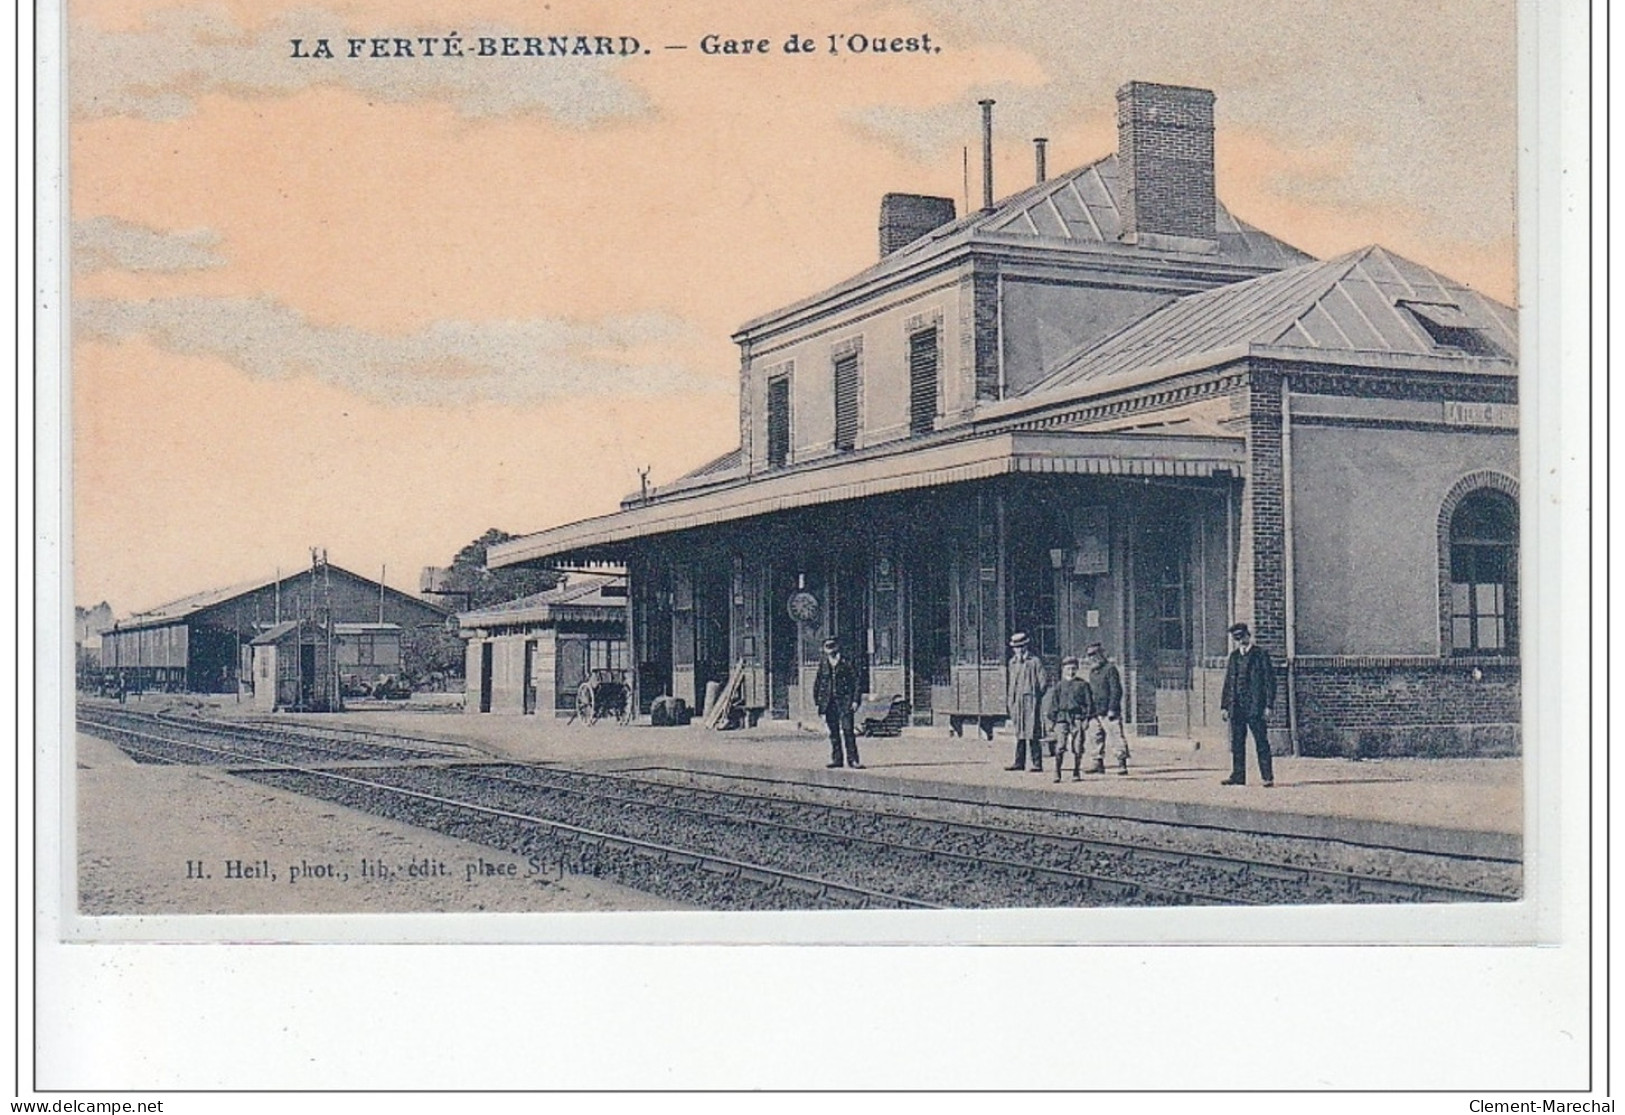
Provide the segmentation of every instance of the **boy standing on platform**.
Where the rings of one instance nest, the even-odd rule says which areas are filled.
[[[1085,728],[1093,713],[1092,693],[1088,682],[1078,676],[1080,663],[1076,657],[1068,656],[1062,660],[1062,677],[1055,687],[1051,712],[1057,741],[1057,764],[1054,781],[1060,783],[1066,755],[1070,749],[1073,756],[1073,781],[1082,781],[1081,767],[1085,743]]]

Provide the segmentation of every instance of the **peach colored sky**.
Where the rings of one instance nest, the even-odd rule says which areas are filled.
[[[996,180],[1001,196],[1031,182],[1031,136],[1049,135],[1052,173],[1095,159],[1114,147],[1114,88],[1130,78],[1203,85],[1217,91],[1219,194],[1235,214],[1321,257],[1376,241],[1513,303],[1515,298],[1513,5],[1505,0],[1449,0],[1429,6],[1333,0],[1314,9],[1280,2],[1002,3],[993,15],[969,0],[803,2],[791,16],[766,3],[625,4],[500,2],[185,3],[73,0],[69,9],[75,600],[122,612],[308,561],[308,546],[324,544],[335,562],[404,587],[491,525],[521,533],[612,509],[646,463],[662,483],[735,444],[737,357],[727,335],[740,323],[873,263],[878,200],[887,190],[961,195],[961,145],[977,143],[977,98],[998,98]],[[444,36],[635,35],[651,53],[620,59],[344,59],[291,60],[287,39]],[[707,58],[694,46],[706,32],[770,38],[850,32],[933,36],[939,55]]]

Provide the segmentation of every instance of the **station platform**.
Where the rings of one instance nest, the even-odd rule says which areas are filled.
[[[711,731],[697,724],[676,728],[574,723],[537,717],[370,709],[331,714],[280,714],[267,718],[392,732],[466,746],[497,759],[598,765],[610,769],[680,769],[875,792],[925,795],[966,802],[1342,841],[1362,845],[1514,861],[1522,860],[1524,765],[1520,759],[1351,759],[1275,756],[1273,788],[1258,784],[1255,755],[1249,754],[1249,784],[1237,787],[1220,785],[1231,769],[1227,745],[1173,737],[1130,737],[1130,773],[1119,777],[1111,767],[1108,740],[1108,773],[1071,781],[1070,762],[1062,783],[1054,783],[1054,759],[1043,774],[1005,771],[1015,753],[1013,738],[953,737],[946,728],[908,729],[899,737],[858,739],[864,770],[828,769],[828,736],[778,721],[733,731]],[[248,717],[248,710],[226,701],[218,712]]]

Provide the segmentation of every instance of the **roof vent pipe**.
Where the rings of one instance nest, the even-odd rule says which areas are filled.
[[[992,152],[992,108],[996,102],[992,99],[983,99],[978,102],[981,108],[982,116],[983,182],[983,211],[992,211],[994,207]]]
[[[1040,137],[1034,139],[1036,171],[1036,184],[1042,184],[1047,180],[1046,161],[1046,152],[1047,138]]]

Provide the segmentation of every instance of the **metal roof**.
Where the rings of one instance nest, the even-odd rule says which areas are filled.
[[[1049,391],[1079,384],[1107,391],[1124,377],[1142,378],[1148,370],[1176,365],[1195,366],[1204,355],[1233,357],[1266,348],[1345,357],[1356,365],[1365,357],[1442,357],[1512,365],[1518,349],[1516,311],[1451,279],[1375,245],[1328,261],[1311,263],[1180,298],[1070,357],[1024,397],[1033,400]],[[1437,339],[1429,326],[1469,330],[1485,347],[1473,353]]]
[[[299,581],[311,575],[309,567],[301,567],[293,572],[273,575],[193,594],[133,614],[117,623],[120,630],[157,626],[181,621],[199,612],[283,582]],[[365,583],[376,588],[382,586],[387,593],[444,614],[446,609],[437,603],[406,594],[329,562],[327,568],[331,573]]]
[[[277,643],[301,626],[301,620],[289,620],[274,625],[262,632],[250,641],[250,646],[269,645]]]
[[[147,625],[161,621],[179,619],[195,612],[275,584],[280,580],[292,579],[273,575],[272,577],[243,582],[226,587],[202,591],[133,614],[120,624],[120,628],[136,625]]]
[[[1126,191],[1121,182],[1117,154],[1112,155],[1034,186],[1006,200],[991,213],[973,216],[972,225],[983,231],[1024,235],[1042,239],[1117,244],[1121,242]],[[1227,261],[1285,268],[1309,260],[1313,257],[1237,219],[1218,201],[1215,208],[1219,256]]]
[[[793,509],[1015,473],[1059,473],[1105,475],[1207,477],[1218,471],[1239,472],[1246,460],[1243,438],[1195,437],[1134,431],[1105,433],[1012,430],[949,438],[925,446],[916,441],[895,442],[873,453],[824,458],[795,467],[565,525],[491,547],[487,560],[492,568],[559,557],[640,538]]]
[[[625,585],[625,574],[570,574],[563,583],[550,590],[483,608],[457,614],[460,627],[475,627],[522,623],[547,623],[563,618],[610,619],[625,608],[625,597],[606,594],[605,589],[613,584]]]
[[[647,499],[660,498],[675,491],[707,485],[738,472],[744,465],[743,447],[736,447],[665,484],[649,488]],[[622,500],[622,507],[631,507],[643,502],[646,496],[640,492],[629,495]]]
[[[1119,178],[1118,156],[1114,153],[1001,199],[992,210],[978,210],[943,226],[894,251],[874,265],[829,288],[745,323],[735,334],[745,333],[880,278],[897,274],[959,246],[970,243],[1011,246],[1022,244],[1109,252],[1119,260],[1141,257],[1274,270],[1314,259],[1310,255],[1234,217],[1219,200],[1214,203],[1219,246],[1212,252],[1181,251],[1165,247],[1144,247],[1122,241],[1126,192]]]
[[[333,631],[336,636],[348,636],[365,634],[398,633],[402,630],[400,625],[391,623],[356,623],[338,622],[333,624]],[[299,619],[286,621],[270,626],[250,641],[250,645],[266,645],[278,643],[292,632],[302,627],[306,621]]]

